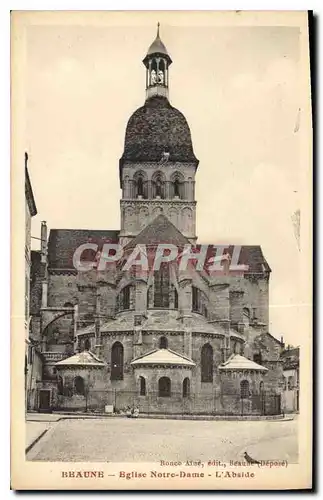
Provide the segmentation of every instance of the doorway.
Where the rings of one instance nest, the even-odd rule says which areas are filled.
[[[51,394],[50,390],[40,390],[39,393],[39,411],[42,412],[51,412],[50,401],[50,394]]]

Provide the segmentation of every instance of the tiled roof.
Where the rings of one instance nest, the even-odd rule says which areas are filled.
[[[147,314],[147,318],[142,320],[141,329],[143,331],[162,331],[166,332],[171,331],[184,332],[184,325],[178,318],[178,310],[168,310],[148,309]],[[134,328],[134,317],[135,311],[128,311],[117,315],[116,319],[113,319],[105,323],[101,327],[101,332],[119,332],[133,330]],[[193,314],[190,320],[191,321],[190,330],[197,333],[207,333],[213,335],[224,335],[224,328],[219,324],[212,324],[207,321],[205,317],[199,314]],[[94,333],[95,329],[94,323],[82,329],[78,330],[77,335],[81,335],[90,333]]]
[[[287,349],[286,349],[282,352],[281,357],[283,358],[287,358],[291,357],[295,358],[299,358],[299,347],[295,347]]]
[[[248,370],[253,371],[268,371],[268,369],[238,354],[236,354],[231,356],[226,362],[219,366],[219,370],[234,371]]]
[[[160,243],[165,243],[177,245],[182,246],[189,243],[189,241],[172,223],[164,214],[160,214],[148,225],[132,240],[126,245],[125,249],[130,248],[134,248],[138,244],[152,245]]]
[[[66,359],[60,361],[56,363],[56,365],[61,366],[76,366],[74,365],[83,366],[105,366],[105,363],[93,354],[92,352],[88,351],[83,351],[85,352],[78,353]]]
[[[168,349],[159,349],[154,351],[137,358],[130,363],[135,366],[144,364],[146,365],[163,364],[170,365],[195,366],[195,363],[189,358],[183,355],[177,353]]]
[[[238,261],[238,265],[245,265],[250,268],[245,272],[249,273],[261,274],[272,271],[271,270],[263,254],[261,246],[257,245],[245,245],[240,247],[240,251]],[[205,269],[208,273],[212,272],[208,269],[213,265],[213,262],[207,262],[213,257],[215,257],[216,253],[216,243],[208,244],[208,249],[205,262]],[[224,250],[223,254],[228,254],[232,257],[235,246],[231,245]],[[197,254],[200,251],[201,245],[197,244],[192,251],[196,251]]]
[[[290,348],[283,351],[281,355],[281,359],[283,364],[283,369],[285,370],[299,367],[299,358],[300,352],[299,347],[295,347],[297,348]]]
[[[169,162],[193,163],[197,167],[198,161],[193,150],[190,128],[184,116],[180,111],[173,107],[165,97],[155,96],[147,100],[144,105],[136,110],[131,116],[127,124],[125,137],[124,150],[123,154],[120,160],[120,173],[124,162],[159,162],[162,158],[164,152],[169,152]]]
[[[85,243],[94,243],[98,245],[98,250],[101,250],[104,243],[109,242],[114,243],[118,242],[119,234],[119,230],[92,230],[70,229],[52,229],[49,236],[48,249],[49,268],[54,269],[73,269],[73,256],[76,249],[81,245]],[[160,214],[148,225],[131,241],[126,245],[125,249],[130,248],[134,248],[137,244],[154,245],[161,243],[167,243],[182,247],[190,242],[172,223],[165,215]],[[270,268],[263,254],[260,246],[241,246],[238,264],[244,264],[249,266],[247,273],[261,274],[270,272]],[[209,268],[212,264],[208,262],[211,257],[215,256],[215,251],[213,247],[217,243],[213,243],[209,248],[206,258],[205,271],[209,273]],[[82,260],[86,260],[93,261],[96,253],[93,249],[82,254]],[[232,256],[234,246],[229,246],[227,252]],[[200,245],[197,245],[191,249],[200,252]],[[194,264],[193,258],[190,262]]]
[[[88,242],[98,244],[98,250],[101,250],[103,244],[107,242],[115,243],[118,241],[119,231],[115,230],[95,230],[73,229],[51,229],[50,232],[48,244],[48,250],[49,268],[58,269],[73,269],[73,256],[76,249],[81,245]],[[93,261],[95,256],[95,250],[88,250],[89,254],[89,260]],[[86,258],[83,254],[81,259],[86,260]]]

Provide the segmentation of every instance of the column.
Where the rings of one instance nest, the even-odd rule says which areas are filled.
[[[153,197],[152,181],[150,180],[148,180],[148,199],[152,199]]]
[[[150,86],[151,80],[151,67],[152,61],[150,58],[149,63],[148,78],[148,87]]]
[[[134,182],[131,178],[131,180],[129,180],[129,198],[134,198]]]
[[[170,181],[166,181],[165,197],[166,199],[170,199],[170,187],[171,183]]]
[[[184,181],[183,191],[184,191],[183,195],[183,199],[187,200],[191,200],[190,193],[190,182],[188,181]]]
[[[156,58],[156,62],[157,64],[156,69],[157,67],[156,72],[157,73],[156,77],[157,85],[158,83],[158,78],[159,68],[159,64],[160,58]]]

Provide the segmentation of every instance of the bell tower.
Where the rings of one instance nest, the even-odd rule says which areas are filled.
[[[129,119],[126,130],[124,151],[119,163],[120,185],[122,189],[122,198],[120,202],[121,220],[120,243],[125,244],[137,235],[160,214],[164,214],[184,236],[194,243],[196,239],[195,226],[196,211],[195,190],[195,174],[199,162],[194,154],[189,126],[183,114],[169,103],[169,68],[173,61],[160,37],[158,22],[156,38],[150,46],[143,62],[146,70],[145,101],[144,105],[135,111]]]
[[[149,48],[146,56],[143,61],[146,68],[146,100],[153,96],[162,96],[168,98],[169,96],[168,88],[169,80],[169,66],[171,65],[172,61],[168,54],[165,46],[160,38],[159,33],[160,24],[158,22],[157,27],[157,34],[156,38]]]

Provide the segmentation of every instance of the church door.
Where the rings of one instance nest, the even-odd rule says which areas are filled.
[[[47,412],[51,411],[50,404],[50,391],[48,390],[40,390],[39,395],[39,411],[43,412]]]

